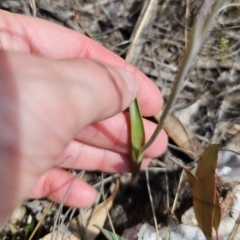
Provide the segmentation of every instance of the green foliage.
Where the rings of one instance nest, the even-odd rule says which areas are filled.
[[[221,210],[220,206],[218,193],[216,189],[216,176],[215,172],[217,163],[218,156],[219,146],[218,144],[214,144],[205,149],[204,153],[202,155],[195,174],[194,176],[189,170],[185,169],[186,174],[191,186],[193,189],[193,204],[196,217],[199,226],[208,240],[212,239],[212,229],[214,228],[218,237],[218,230],[221,218]]]
[[[218,43],[218,47],[220,56],[224,57],[225,56],[229,54],[229,39],[228,39],[225,37],[221,37]]]
[[[27,233],[31,232],[33,229],[33,225],[29,224],[25,226],[24,225],[23,230],[26,234]]]
[[[143,146],[145,142],[145,134],[143,122],[139,106],[137,99],[135,99],[131,104],[129,107],[130,115],[131,136],[131,150],[132,170],[132,180],[134,183],[137,179],[143,157],[139,158],[139,152],[140,150]]]

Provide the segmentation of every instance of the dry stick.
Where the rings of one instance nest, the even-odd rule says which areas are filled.
[[[177,202],[180,190],[180,188],[184,179],[184,170],[182,170],[182,171],[179,182],[176,194],[174,200],[171,211],[171,215],[175,215],[175,213],[174,213],[177,206]]]
[[[80,211],[81,225],[81,230],[83,231],[81,231],[83,239],[86,240],[88,240],[88,237],[86,227],[86,223],[83,210],[81,207]]]
[[[194,152],[189,150],[186,150],[182,148],[169,143],[168,142],[168,147],[178,151],[182,152],[186,154],[194,154]]]
[[[65,216],[61,219],[60,224],[60,226],[65,223],[64,222],[68,216],[69,219],[71,219],[71,216],[74,215],[74,214],[76,210],[76,208],[69,208],[64,215]]]
[[[123,175],[129,175],[130,177],[130,173],[125,173],[123,174],[115,174],[108,177],[104,179],[103,179],[103,183],[105,184],[117,179],[118,179]],[[100,183],[96,183],[93,187],[97,189],[100,187],[101,187],[102,183],[102,182],[98,182]]]
[[[41,218],[35,228],[28,240],[32,240],[37,231],[42,223],[46,216],[49,212],[53,205],[53,202],[50,202],[43,214]]]
[[[143,9],[141,16],[140,16],[137,24],[131,37],[131,43],[129,47],[129,49],[126,55],[126,61],[130,62],[131,64],[136,65],[139,56],[142,50],[144,41],[145,40],[144,35],[152,24],[153,18],[156,13],[157,6],[158,2],[157,0],[149,0],[147,5],[146,3]]]
[[[234,150],[225,148],[221,148],[220,151],[228,151],[238,155],[240,155],[240,152],[238,152]]]

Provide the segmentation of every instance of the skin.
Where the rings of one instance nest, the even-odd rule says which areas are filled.
[[[0,140],[0,223],[4,222],[16,206],[26,199],[46,197],[55,202],[61,202],[70,182],[75,178],[64,168],[91,170],[99,170],[107,172],[125,172],[130,170],[129,127],[129,115],[125,110],[133,99],[138,96],[143,116],[151,116],[158,112],[162,106],[162,97],[157,87],[139,70],[92,40],[78,33],[46,21],[10,13],[0,10]],[[90,205],[95,201],[97,193],[90,185],[78,179],[73,182],[64,204],[75,207],[85,207]],[[167,142],[167,137],[164,130],[153,145],[147,150],[142,167],[146,167],[151,157],[156,157],[164,152]],[[144,120],[146,132],[146,138],[149,139],[156,126],[154,123]]]

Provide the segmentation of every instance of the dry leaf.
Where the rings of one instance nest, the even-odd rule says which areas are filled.
[[[196,217],[199,226],[208,240],[212,239],[212,229],[214,228],[216,232],[216,236],[218,236],[218,230],[221,218],[221,211],[218,194],[216,187],[216,176],[215,172],[217,163],[218,156],[219,146],[218,144],[213,144],[206,149],[202,155],[200,160],[196,171],[196,175],[193,175],[187,168],[185,171],[191,186],[193,189],[193,204]]]

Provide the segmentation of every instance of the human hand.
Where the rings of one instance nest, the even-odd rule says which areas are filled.
[[[29,197],[34,198],[46,197],[59,203],[74,177],[63,168],[91,170],[99,170],[109,172],[124,172],[130,170],[129,127],[129,117],[127,112],[122,112],[138,94],[138,96],[143,116],[152,116],[162,107],[162,100],[160,92],[150,80],[136,68],[92,40],[78,33],[46,21],[0,11],[0,133],[0,190],[0,224],[20,202]],[[96,197],[96,191],[90,186],[77,178],[73,184],[65,200],[65,204],[76,207],[83,207],[91,205]],[[166,133],[162,132],[156,141],[147,151],[143,165],[147,165],[149,158],[162,154],[166,147],[167,141]],[[150,137],[155,128],[155,124],[145,120],[146,138]],[[123,77],[121,71],[125,75],[127,83]]]

